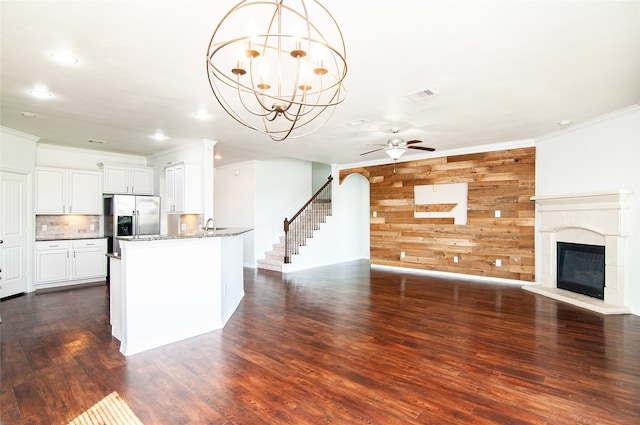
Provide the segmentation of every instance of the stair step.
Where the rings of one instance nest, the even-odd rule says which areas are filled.
[[[258,269],[270,270],[273,271],[282,272],[282,268],[283,262],[277,263],[272,262],[267,260],[263,260],[259,259],[257,262]]]
[[[289,241],[295,246],[292,255],[297,255],[300,251],[300,247],[306,246],[307,240],[313,238],[314,232],[320,229],[322,223],[327,223],[326,217],[332,216],[330,206],[331,201],[327,201],[317,200],[318,204],[324,204],[318,206],[319,210],[314,213],[313,207],[308,210],[306,214],[299,216],[296,221],[290,225],[289,230],[291,234],[296,235],[296,240]],[[279,241],[273,244],[271,251],[265,253],[265,258],[256,261],[259,269],[269,270],[282,272],[284,265],[285,247],[286,245],[285,236],[279,236]],[[329,208],[326,207],[329,203]]]

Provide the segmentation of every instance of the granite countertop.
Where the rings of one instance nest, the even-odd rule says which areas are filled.
[[[133,237],[129,236],[125,237],[117,237],[118,239],[128,241],[154,241],[163,240],[186,239],[218,237],[223,237],[234,236],[254,230],[250,228],[220,228],[215,231],[204,231],[196,233],[188,233],[177,235],[167,235],[145,236]]]
[[[77,240],[98,239],[105,239],[105,237],[103,236],[87,236],[61,237],[52,236],[50,237],[44,237],[36,238],[35,241],[37,242],[41,242],[46,241],[44,242],[56,241]]]

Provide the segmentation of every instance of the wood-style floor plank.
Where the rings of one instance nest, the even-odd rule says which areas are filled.
[[[27,295],[1,301],[1,424],[65,424],[115,390],[146,425],[159,424],[461,424],[628,424],[640,422],[640,317],[631,315],[604,316],[527,292],[516,286],[431,277],[419,273],[389,270],[358,261],[285,275],[245,268],[245,298],[224,329],[128,357],[119,354],[119,342],[110,336],[108,287],[101,285]]]

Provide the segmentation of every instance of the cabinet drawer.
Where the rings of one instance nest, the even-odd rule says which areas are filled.
[[[106,239],[87,239],[85,240],[73,240],[72,243],[72,247],[75,248],[92,248],[90,247],[106,248]]]
[[[49,250],[53,250],[68,249],[72,246],[70,241],[49,241],[45,242],[41,241],[42,242],[36,242],[36,250],[38,251]]]

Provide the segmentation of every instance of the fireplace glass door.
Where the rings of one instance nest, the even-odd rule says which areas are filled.
[[[557,242],[557,287],[563,289],[586,295],[600,299],[604,299],[605,275],[605,248],[604,246]]]

